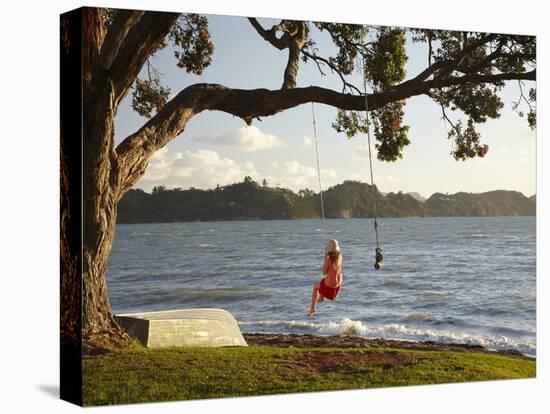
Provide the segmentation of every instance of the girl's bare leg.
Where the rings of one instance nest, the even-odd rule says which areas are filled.
[[[319,298],[319,290],[320,282],[318,282],[314,284],[312,294],[311,302],[311,306],[309,314],[309,316],[311,316],[316,313],[316,304]]]

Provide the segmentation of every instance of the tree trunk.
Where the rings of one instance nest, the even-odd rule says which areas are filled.
[[[126,337],[115,320],[110,305],[105,274],[115,232],[117,203],[119,199],[118,162],[114,146],[114,115],[116,111],[113,84],[107,73],[98,66],[99,52],[104,35],[97,19],[97,12],[92,9],[83,9],[82,20],[82,87],[81,136],[68,136],[62,132],[61,143],[61,259],[62,271],[61,294],[61,328],[67,338],[79,338],[88,341],[105,336],[116,339]]]
[[[114,93],[109,81],[96,78],[93,85],[95,88],[83,96],[84,116],[83,125],[84,141],[82,181],[83,208],[82,219],[83,227],[82,250],[82,329],[83,337],[88,340],[103,336],[122,337],[122,331],[114,319],[109,300],[106,278],[107,265],[115,233],[117,204],[119,200],[119,184],[117,178],[118,162],[114,147]]]
[[[96,110],[90,114],[95,120],[89,119],[84,123],[91,126],[84,133],[86,137],[80,173],[73,171],[71,175],[63,155],[61,162],[62,177],[61,250],[63,276],[61,284],[62,329],[72,336],[81,334],[85,341],[104,336],[119,338],[125,337],[114,319],[109,300],[106,278],[106,269],[115,233],[117,204],[119,200],[118,185],[116,181],[117,161],[112,145],[104,144],[110,140],[101,138],[112,134],[112,118],[109,113]],[[80,182],[82,191],[75,195]],[[68,184],[73,182],[73,188]]]
[[[82,281],[83,300],[82,307],[82,329],[83,337],[87,340],[103,336],[120,337],[122,332],[114,319],[109,299],[106,281],[106,270],[115,232],[116,216],[116,204],[114,191],[110,188],[102,190],[102,194],[97,201],[104,200],[104,204],[97,203],[93,207],[93,212],[86,209],[83,217],[84,235]],[[94,193],[98,188],[93,188]],[[85,189],[85,193],[90,191]]]
[[[63,154],[61,162],[62,188],[61,213],[61,262],[63,274],[61,285],[62,329],[71,336],[80,335],[86,340],[106,335],[112,337],[123,337],[121,331],[113,317],[108,295],[105,274],[114,236],[116,223],[116,212],[119,195],[118,186],[116,182],[116,158],[113,149],[103,137],[112,135],[112,117],[103,111],[96,111],[90,114],[95,120],[89,119],[84,123],[91,126],[84,131],[85,143],[80,171],[70,170]],[[62,141],[62,154],[64,146]],[[71,157],[78,156],[73,153]]]
[[[60,163],[61,169],[60,176],[61,180],[60,203],[60,234],[61,280],[60,305],[61,343],[79,344],[81,339],[81,305],[82,301],[81,288],[81,234],[82,229],[81,222],[82,213],[80,199],[81,188],[78,173],[80,163],[76,162],[70,155],[80,148],[80,141],[78,137],[69,143],[64,133],[64,124],[61,128],[61,156]]]
[[[61,317],[62,337],[72,342],[80,336],[86,341],[104,337],[119,339],[125,337],[113,316],[109,299],[106,281],[106,270],[115,232],[117,201],[116,191],[111,188],[101,190],[101,196],[91,197],[89,193],[98,193],[99,187],[91,183],[94,174],[83,174],[89,178],[84,180],[84,198],[88,197],[91,202],[85,202],[82,216],[82,240],[73,240],[80,231],[75,226],[79,220],[69,220],[62,217],[79,216],[79,206],[68,206],[62,214],[61,233],[62,280],[61,285]],[[77,251],[80,245],[81,251]],[[72,238],[73,242],[68,241]]]

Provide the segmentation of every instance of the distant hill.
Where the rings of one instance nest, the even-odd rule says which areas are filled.
[[[426,208],[426,215],[433,216],[524,216],[535,215],[535,206],[526,196],[519,192],[515,191],[497,190],[478,194],[461,192],[450,195],[445,195],[441,193],[434,193],[424,204]]]
[[[222,220],[271,219],[316,218],[321,217],[321,211],[319,194],[307,189],[301,190],[297,193],[285,188],[262,186],[247,177],[243,182],[208,190],[192,189],[166,189],[162,186],[154,188],[152,194],[135,188],[124,195],[119,204],[118,223],[197,221]],[[373,194],[376,195],[377,217],[492,216],[518,216],[535,214],[534,196],[529,198],[518,192],[501,190],[478,194],[467,193],[463,192],[451,195],[436,193],[423,202],[418,199],[418,193],[389,192],[384,195],[374,186],[356,181],[345,181],[322,192],[326,218],[353,218],[374,217]]]
[[[410,192],[406,194],[409,195],[414,198],[418,201],[422,202],[422,203],[426,201],[427,199],[419,194],[418,192]]]
[[[323,193],[324,199],[326,217],[333,218],[374,217],[373,190],[376,194],[376,199],[377,215],[380,217],[398,217],[419,216],[423,216],[423,208],[422,203],[410,196],[401,192],[395,193],[391,192],[384,195],[379,192],[376,185],[373,187],[367,184],[356,181],[345,181],[341,184],[331,187]],[[318,195],[314,196],[318,199]]]

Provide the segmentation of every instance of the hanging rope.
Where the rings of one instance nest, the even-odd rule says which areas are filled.
[[[313,127],[313,131],[315,143],[317,170],[318,177],[319,189],[321,208],[321,212],[323,224],[325,224],[325,217],[324,210],[323,195],[321,182],[321,178],[320,163],[319,156],[318,143],[316,127],[316,119],[314,109],[314,105],[311,101],[312,111]]]
[[[370,129],[369,120],[369,115],[366,78],[364,74],[364,57],[363,60],[363,82],[364,86],[365,108],[367,131],[368,152],[369,156],[370,175],[371,181],[371,188],[373,201],[374,223],[374,227],[376,240],[375,259],[375,269],[380,269],[383,259],[382,252],[379,244],[378,225],[377,220],[376,197],[376,193],[374,185],[374,178],[372,162]]]

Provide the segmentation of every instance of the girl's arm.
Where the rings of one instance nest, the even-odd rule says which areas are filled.
[[[335,287],[340,287],[342,285],[342,281],[343,277],[341,272],[340,271],[337,275],[337,286]]]
[[[342,282],[343,275],[342,274],[342,256],[340,255],[338,262],[338,269],[336,277],[337,285],[337,287],[341,286]]]
[[[328,254],[329,253],[325,254],[324,261],[322,269],[322,274],[325,275],[328,273],[330,262],[328,258]]]

